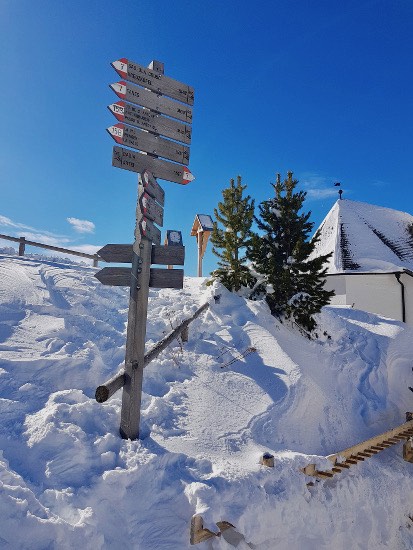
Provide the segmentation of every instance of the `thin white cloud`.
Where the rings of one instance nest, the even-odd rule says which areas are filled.
[[[71,241],[69,238],[60,236],[53,236],[49,234],[40,231],[36,231],[32,232],[26,231],[23,236],[28,240],[31,241],[52,246],[67,248],[67,246]]]
[[[75,243],[73,238],[64,235],[60,235],[41,229],[37,229],[22,223],[15,221],[4,215],[0,215],[0,233],[6,234],[13,237],[25,237],[26,240],[57,247],[80,251],[94,255],[101,246],[93,245],[84,243],[80,245]],[[32,252],[46,256],[57,256],[66,257],[67,253],[60,253],[35,247],[30,247],[25,251]],[[5,243],[10,244],[7,240],[0,239],[2,245]]]
[[[82,220],[75,218],[71,217],[66,220],[72,225],[75,230],[76,231],[80,233],[93,233],[95,229],[95,225],[93,222],[86,220]]]
[[[308,189],[307,192],[307,197],[310,199],[319,200],[330,197],[335,196],[339,197],[338,196],[338,192],[337,188],[333,189],[320,188],[317,188],[313,189]]]
[[[313,173],[304,173],[299,180],[301,185],[306,192],[308,200],[322,200],[331,197],[338,197],[338,191],[341,187],[334,187],[334,183],[337,182],[337,179],[323,176]]]
[[[0,227],[6,227],[9,233],[10,232],[14,234],[18,231],[19,234],[16,236],[24,236],[29,239],[28,235],[35,235],[39,237],[51,239],[56,239],[60,241],[64,241],[69,242],[68,237],[56,234],[45,230],[34,228],[25,224],[15,221],[5,216],[0,215]]]

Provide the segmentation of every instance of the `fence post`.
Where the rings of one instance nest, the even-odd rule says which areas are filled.
[[[189,336],[189,327],[187,326],[182,330],[181,334],[181,338],[183,343],[184,343],[188,342]]]
[[[98,267],[98,261],[99,257],[96,253],[93,259],[93,267]]]
[[[19,250],[18,254],[20,255],[18,256],[23,256],[25,252],[25,237],[20,237]]]

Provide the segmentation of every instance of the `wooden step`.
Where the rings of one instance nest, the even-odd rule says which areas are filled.
[[[350,465],[345,463],[346,462],[339,462],[341,463],[336,463],[336,467],[348,469],[350,468]]]
[[[322,471],[316,471],[316,476],[331,478],[332,478],[334,474],[330,472]]]

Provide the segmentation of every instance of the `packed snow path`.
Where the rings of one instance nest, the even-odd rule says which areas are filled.
[[[311,342],[272,319],[264,303],[249,302],[220,288],[206,287],[203,279],[186,278],[183,291],[151,290],[147,336],[148,349],[207,300],[211,300],[211,309],[190,325],[188,345],[172,345],[144,370],[141,440],[132,442],[118,436],[121,391],[102,405],[93,400],[96,387],[118,371],[123,362],[128,299],[127,289],[102,287],[93,277],[94,269],[49,261],[18,258],[0,255],[0,450],[0,546],[21,549],[88,548],[189,549],[189,524],[194,513],[202,514],[205,527],[216,530],[216,521],[229,520],[257,550],[347,548],[350,532],[353,548],[412,548],[413,540],[412,464],[404,462],[398,449],[389,449],[345,475],[308,487],[300,468],[314,462],[320,470],[331,468],[324,456],[403,423],[405,411],[412,410],[411,349],[412,331],[402,324],[350,309],[326,308],[320,317],[319,341]],[[198,545],[199,550],[231,548],[223,538]],[[275,467],[266,469],[258,464],[264,450],[275,454]],[[221,303],[215,304],[211,295],[221,293]],[[255,351],[241,357],[251,347]]]

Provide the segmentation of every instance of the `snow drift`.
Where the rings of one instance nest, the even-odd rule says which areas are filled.
[[[19,549],[125,548],[175,550],[189,548],[189,527],[192,514],[201,513],[206,527],[216,531],[216,521],[229,520],[243,536],[236,548],[274,549],[375,548],[407,549],[413,547],[413,465],[402,460],[401,445],[391,448],[339,475],[310,487],[299,469],[312,461],[327,469],[332,465],[323,457],[405,422],[405,411],[413,410],[411,360],[412,330],[398,322],[348,308],[326,307],[319,317],[319,340],[310,341],[272,318],[263,302],[249,302],[216,286],[206,287],[203,279],[185,278],[184,290],[150,290],[147,349],[206,301],[211,301],[210,310],[191,324],[189,342],[182,348],[177,341],[145,369],[142,406],[141,440],[130,442],[119,438],[120,392],[104,405],[94,401],[94,389],[118,370],[123,363],[128,299],[127,289],[104,287],[93,278],[94,268],[0,255],[0,547]],[[199,550],[234,548],[222,536],[198,545]],[[275,455],[275,468],[259,466],[259,457],[267,450]],[[221,293],[220,304],[213,301],[212,294]],[[243,355],[249,347],[257,350]]]

